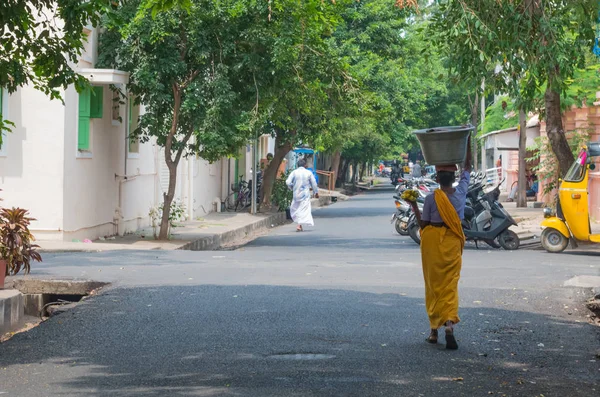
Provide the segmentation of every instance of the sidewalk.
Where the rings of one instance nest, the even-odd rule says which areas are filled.
[[[121,237],[117,236],[94,241],[90,243],[62,241],[38,241],[41,252],[98,252],[116,250],[208,250],[215,249],[238,242],[251,235],[268,229],[286,222],[285,212],[253,215],[246,213],[224,212],[220,213],[211,213],[198,220],[176,223],[177,227],[173,228],[171,232],[171,239],[167,241],[155,241],[152,228],[145,228],[133,233]]]
[[[288,222],[285,212],[252,215],[247,212],[225,212],[217,213],[213,212],[198,220],[177,223],[177,227],[173,228],[171,232],[171,239],[167,241],[158,241],[154,239],[154,231],[149,227],[121,237],[117,236],[93,241],[88,243],[67,241],[37,241],[41,252],[97,252],[121,250],[214,250],[225,247],[242,244],[248,240],[269,229]],[[328,205],[337,200],[343,201],[349,198],[337,191],[331,192],[322,188],[320,198],[311,200],[313,209]]]
[[[518,226],[510,228],[513,230],[519,235],[521,239],[538,238],[542,233],[541,223],[544,217],[542,208],[517,208],[515,202],[506,202],[502,204],[503,206],[515,220],[518,224]]]

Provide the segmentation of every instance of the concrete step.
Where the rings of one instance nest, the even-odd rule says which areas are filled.
[[[24,317],[24,302],[23,295],[17,290],[9,289],[0,290],[0,335],[15,330],[22,324]]]

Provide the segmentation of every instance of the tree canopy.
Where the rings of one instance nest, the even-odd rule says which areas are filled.
[[[577,67],[582,67],[593,45],[598,5],[597,0],[549,1],[525,0],[445,0],[439,2],[434,12],[431,25],[432,36],[437,37],[437,42],[447,43],[451,49],[448,53],[452,69],[463,79],[478,83],[485,77],[487,90],[506,93],[515,98],[526,109],[536,108],[535,100],[543,89],[544,101],[542,109],[546,115],[547,134],[560,165],[561,172],[565,173],[574,159],[565,137],[561,116],[561,95],[566,89]]]
[[[85,1],[69,0],[14,0],[0,2],[0,23],[3,27],[0,31],[0,87],[12,93],[24,85],[30,85],[43,92],[53,99],[61,99],[61,89],[73,84],[80,88],[88,82],[73,69],[86,39],[83,27],[96,25],[102,13],[111,7],[113,3],[111,0],[89,0]],[[2,131],[9,130],[10,123],[0,117],[0,145],[2,141]]]

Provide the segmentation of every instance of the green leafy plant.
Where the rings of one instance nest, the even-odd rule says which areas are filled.
[[[30,266],[32,261],[42,262],[41,256],[36,249],[40,247],[34,243],[35,239],[29,229],[30,222],[36,219],[28,217],[28,211],[20,208],[11,208],[13,209],[2,208],[0,211],[0,258],[7,262],[7,266],[6,275],[17,275],[22,268],[25,274],[30,273]]]
[[[279,211],[285,211],[291,204],[293,197],[293,193],[286,184],[286,181],[291,171],[288,171],[275,180],[271,197],[272,201],[276,203],[278,207]]]
[[[172,202],[168,220],[169,224],[169,230],[168,234],[170,237],[171,229],[178,226],[174,222],[176,222],[185,220],[185,216],[186,208],[182,202],[176,200]],[[148,214],[151,220],[151,226],[153,229],[153,234],[155,239],[158,239],[158,235],[157,232],[160,226],[160,223],[162,219],[164,204],[161,204],[155,207],[151,207]]]
[[[519,116],[518,109],[515,105],[515,101],[510,99],[509,97],[504,96],[498,98],[493,104],[486,109],[486,114],[483,134],[495,131],[502,130],[518,126],[519,122]]]
[[[534,155],[526,159],[529,162],[539,161],[537,166],[532,167],[532,171],[534,171],[538,177],[539,181],[543,183],[543,194],[547,196],[553,192],[558,186],[560,175],[559,166],[556,157],[552,151],[552,147],[547,137],[539,137],[535,139],[534,145],[527,149],[534,153]],[[588,142],[590,134],[589,130],[576,130],[571,133],[569,137],[569,145],[574,157],[581,150],[582,146]]]

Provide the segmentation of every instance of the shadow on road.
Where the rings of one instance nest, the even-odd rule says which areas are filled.
[[[0,392],[31,397],[52,395],[83,396],[344,396],[442,396],[503,394],[515,396],[590,396],[598,386],[599,363],[592,362],[599,331],[590,325],[521,311],[483,307],[461,309],[462,323],[458,326],[459,350],[452,352],[424,343],[427,322],[422,300],[395,294],[379,294],[342,290],[320,290],[273,286],[197,286],[118,289],[110,290],[28,332],[0,345]],[[502,292],[489,290],[490,297]]]

